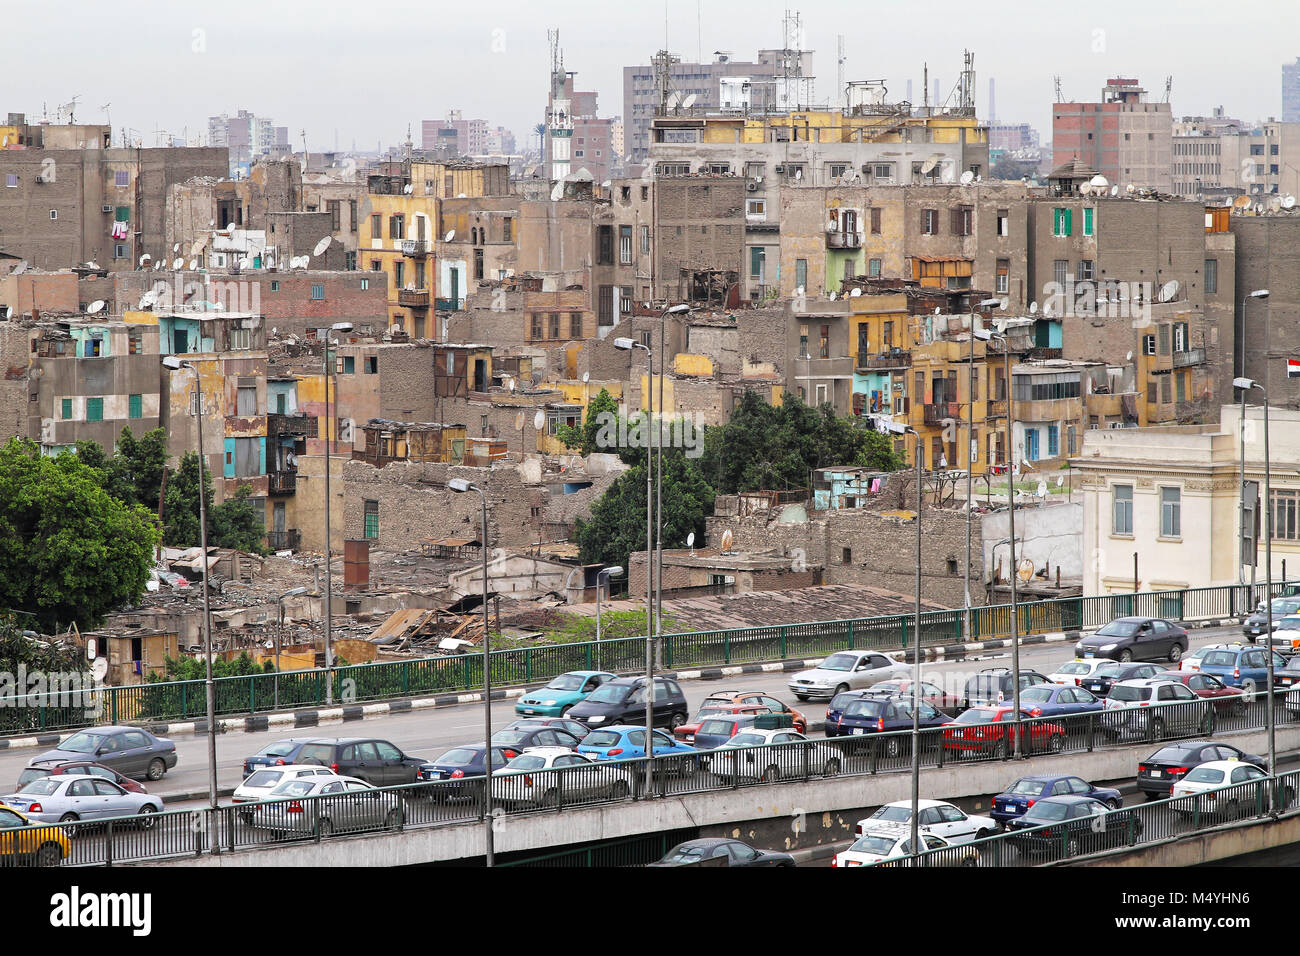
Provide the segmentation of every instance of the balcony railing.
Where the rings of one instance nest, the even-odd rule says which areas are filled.
[[[836,231],[827,233],[827,246],[834,249],[855,249],[861,247],[863,240],[862,232],[853,231]]]
[[[398,304],[402,306],[417,308],[427,308],[430,304],[430,294],[428,290],[407,290],[403,289],[398,291]]]
[[[431,244],[428,240],[410,239],[404,239],[402,242],[402,254],[405,256],[415,256],[426,255],[430,253]]]
[[[860,369],[906,368],[911,366],[911,352],[897,349],[879,353],[871,353],[859,351],[856,358],[856,366]]]
[[[297,472],[285,471],[283,472],[272,472],[268,473],[269,494],[290,494],[295,492]]]
[[[940,402],[923,405],[923,419],[925,424],[930,425],[942,424],[946,420],[957,419],[961,417],[961,402]]]
[[[1173,353],[1173,368],[1179,368],[1204,364],[1206,360],[1206,353],[1204,348],[1196,348],[1180,352]]]
[[[300,546],[301,536],[299,530],[293,529],[284,531],[267,531],[268,546],[273,550],[297,550]]]

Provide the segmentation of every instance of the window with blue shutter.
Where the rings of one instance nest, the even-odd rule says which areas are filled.
[[[1055,457],[1059,454],[1059,433],[1057,424],[1048,425],[1047,431],[1048,439],[1048,458]]]

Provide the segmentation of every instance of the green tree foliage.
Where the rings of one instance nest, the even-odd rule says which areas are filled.
[[[644,464],[637,464],[619,476],[594,505],[590,521],[577,520],[576,535],[583,561],[627,566],[632,552],[646,549],[646,476]],[[686,457],[681,449],[665,449],[663,464],[663,547],[668,548],[682,547],[689,533],[703,534],[705,518],[712,514],[714,491],[702,474],[695,460]]]
[[[163,544],[174,547],[192,547],[200,545],[199,508],[199,456],[193,452],[186,452],[180,460],[179,467],[169,474],[166,489],[163,513]],[[204,487],[208,520],[209,543],[212,543],[213,491],[210,473],[205,467]]]
[[[569,449],[577,449],[584,458],[594,452],[608,451],[612,453],[615,449],[597,447],[597,437],[601,432],[602,416],[610,416],[617,421],[619,408],[618,402],[603,388],[598,395],[591,399],[588,405],[585,423],[582,427],[560,426],[557,430],[557,436]]]
[[[250,503],[251,490],[246,484],[238,488],[235,495],[214,508],[210,514],[210,526],[209,543],[216,547],[230,548],[264,555],[268,550],[261,544],[265,534],[263,519]]]
[[[788,393],[779,407],[767,403],[754,392],[747,392],[725,426],[707,429],[701,471],[719,494],[758,490],[808,487],[811,470],[834,465],[854,465],[882,471],[894,471],[903,466],[888,438],[856,420],[838,417],[829,403],[814,409]]]
[[[184,657],[177,659],[166,657],[164,665],[164,676],[160,677],[152,673],[147,679],[148,683],[197,680],[206,680],[206,666],[204,656]],[[260,667],[245,653],[241,653],[238,657],[230,661],[214,655],[213,666],[214,679],[219,678],[245,676],[266,673],[274,673],[275,669],[273,662],[268,660]]]
[[[155,517],[142,507],[127,505],[103,490],[101,471],[72,454],[42,456],[33,442],[15,437],[0,452],[0,605],[33,613],[40,628],[49,632],[75,621],[81,629],[97,627],[111,609],[136,601],[144,591],[153,551],[159,540]]]
[[[101,487],[111,495],[129,505],[139,504],[155,512],[158,506],[163,474],[166,470],[167,452],[166,431],[161,428],[153,429],[137,439],[128,426],[124,427],[117,443],[117,448],[111,457],[98,442],[86,440],[77,442],[77,455],[84,464],[99,473]]]
[[[989,172],[989,179],[1008,180],[1020,180],[1027,176],[1032,177],[1038,175],[1039,163],[1015,159],[1004,155],[992,166]]]

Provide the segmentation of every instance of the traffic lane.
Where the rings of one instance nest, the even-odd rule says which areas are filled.
[[[281,738],[366,736],[388,740],[407,753],[431,759],[460,744],[482,741],[484,733],[482,704],[469,704],[381,716],[360,721],[324,723],[316,727],[276,728],[263,732],[218,734],[217,739],[217,773],[219,789],[230,789],[242,782],[242,759]],[[827,701],[797,701],[787,688],[790,672],[726,676],[716,680],[687,681],[680,683],[693,716],[701,702],[711,694],[724,689],[752,689],[768,693],[802,712],[813,725],[824,720]],[[178,762],[161,781],[145,784],[151,792],[162,794],[205,791],[207,787],[207,735],[176,734]],[[922,664],[923,678],[959,690],[965,678],[987,667],[1010,666],[1010,649],[1000,649],[979,659],[957,660]],[[1074,656],[1071,644],[1063,643],[1025,645],[1020,648],[1020,667],[1047,673]],[[11,789],[23,767],[42,751],[34,747],[0,754],[0,788]],[[1240,628],[1218,628],[1189,631],[1193,649],[1202,644],[1240,638]],[[493,728],[499,728],[516,719],[514,700],[492,702]]]

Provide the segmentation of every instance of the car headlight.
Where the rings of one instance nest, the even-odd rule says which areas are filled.
[[[540,702],[544,706],[554,706],[557,702],[553,700],[544,700]]]
[[[1115,649],[1118,645],[1115,643],[1110,643],[1101,646],[1100,649],[1102,651],[1109,651]]]
[[[603,721],[606,717],[597,715],[586,718],[588,722],[593,723],[598,723]]]

